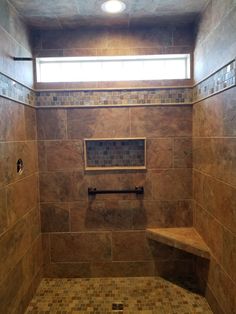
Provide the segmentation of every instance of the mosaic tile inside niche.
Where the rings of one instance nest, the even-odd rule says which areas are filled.
[[[127,140],[86,140],[86,147],[87,167],[141,167],[145,166],[145,139],[129,139]]]
[[[108,105],[122,105],[127,104],[131,105],[140,104],[158,104],[173,103],[188,104],[192,102],[192,88],[166,88],[168,89],[140,90],[129,90],[89,91],[58,91],[50,92],[42,91],[36,93],[37,97],[37,106],[85,106]]]
[[[234,59],[232,62],[225,66],[205,80],[200,83],[193,88],[193,100],[196,101],[211,95],[224,89],[236,85],[236,62]]]
[[[13,80],[1,73],[0,74],[0,96],[7,97],[26,104],[33,106],[35,105],[35,92],[26,87],[19,83]]]
[[[96,314],[111,314],[116,312],[112,310],[112,303],[123,303],[123,310],[118,313],[131,314],[141,313],[144,314],[213,314],[204,297],[187,290],[159,277],[141,277],[137,278],[133,277],[131,278],[100,278],[80,279],[76,278],[70,279],[43,279],[25,314],[36,314],[63,313],[68,314],[77,313],[83,314],[87,313]]]

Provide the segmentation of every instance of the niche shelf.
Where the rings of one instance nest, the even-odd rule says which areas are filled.
[[[210,250],[206,244],[194,228],[184,228],[162,228],[148,229],[146,230],[147,238],[151,239],[158,242],[180,249],[187,252],[198,256],[206,259],[210,259]]]
[[[124,169],[133,170],[142,170],[146,169],[146,138],[93,138],[91,139],[84,139],[84,150],[85,170],[90,170],[94,171],[101,170],[120,170]]]

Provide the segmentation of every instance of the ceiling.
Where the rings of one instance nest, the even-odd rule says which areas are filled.
[[[88,27],[93,26],[136,26],[145,25],[145,26],[163,23],[189,23],[194,22],[199,14],[207,4],[208,0],[123,0],[127,7],[125,11],[117,16],[104,13],[101,9],[101,5],[105,0],[8,0],[16,9],[19,13],[30,26],[37,28],[52,28],[59,29],[74,28],[84,26]]]

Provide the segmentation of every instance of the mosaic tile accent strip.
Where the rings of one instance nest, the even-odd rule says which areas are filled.
[[[55,107],[56,106],[87,106],[132,105],[165,104],[192,104],[192,103],[208,97],[229,87],[236,86],[236,61],[234,60],[223,67],[203,81],[193,87],[179,88],[163,88],[135,90],[114,90],[104,91],[105,90],[96,91],[40,91],[36,93],[37,99],[36,105],[40,107],[49,106]]]
[[[236,62],[234,59],[233,61],[222,68],[206,79],[195,86],[193,88],[193,100],[196,101],[200,100],[209,96],[217,92],[219,92],[227,88],[234,86],[236,86]]]
[[[13,80],[1,73],[0,74],[0,96],[7,97],[20,102],[33,106],[35,105],[35,92],[31,90],[23,85]]]
[[[123,139],[101,140],[103,139],[95,140],[85,140],[85,147],[86,153],[85,157],[87,170],[97,168],[103,168],[103,169],[116,167],[123,168],[141,167],[143,169],[145,166],[145,158],[146,144],[145,139]]]
[[[37,101],[36,105],[41,107],[48,106],[77,106],[116,105],[125,105],[148,104],[188,104],[192,102],[192,88],[165,88],[167,89],[137,90],[130,90],[88,91],[41,91],[36,93],[37,97]]]
[[[138,278],[102,278],[80,279],[75,278],[71,279],[43,279],[25,314],[47,314],[52,313],[57,314],[85,314],[89,313],[94,314],[108,314],[116,313],[112,308],[113,303],[123,303],[123,311],[119,311],[118,313],[133,314],[139,313],[146,314],[213,314],[205,298],[197,294],[184,289],[174,284],[159,277],[140,277]]]

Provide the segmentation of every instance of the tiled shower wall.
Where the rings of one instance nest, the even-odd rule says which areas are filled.
[[[236,87],[195,104],[193,108],[193,154],[194,158],[193,167],[193,177],[194,217],[194,225],[212,250],[212,256],[208,276],[199,263],[199,277],[207,282],[206,296],[215,313],[235,313],[236,307],[235,299],[236,291],[236,184],[235,176],[236,165]],[[235,57],[236,40],[236,7],[233,1],[219,1],[215,0],[210,2],[202,18],[198,31],[195,53],[195,80],[200,80],[205,76],[214,71]]]
[[[146,227],[165,226],[188,226],[192,224],[191,190],[192,166],[192,144],[191,137],[192,127],[191,90],[187,89],[175,90],[131,90],[90,91],[88,87],[133,87],[124,83],[110,84],[109,82],[104,85],[87,85],[88,91],[63,91],[67,87],[74,88],[82,85],[37,84],[37,88],[62,88],[62,91],[48,92],[38,92],[37,105],[41,107],[37,112],[39,152],[41,209],[42,226],[45,257],[45,276],[130,276],[149,275],[171,271],[176,264],[179,269],[180,261],[186,265],[181,269],[190,270],[192,257],[146,241],[145,231]],[[123,30],[69,31],[57,32],[53,31],[36,33],[35,56],[63,55],[114,55],[192,52],[193,40],[191,29],[183,28],[157,28],[150,29]],[[121,137],[147,137],[147,171],[85,172],[83,156],[83,138],[112,138]],[[145,190],[144,196],[128,195],[99,195],[88,199],[87,190],[90,186],[100,189],[131,189],[137,185],[143,185]],[[144,107],[149,103],[181,103],[181,106]],[[99,105],[109,108],[70,108],[69,106]],[[110,107],[117,104],[130,104],[131,107]],[[180,81],[181,86],[190,84],[191,80]],[[132,104],[141,104],[139,108],[135,107],[131,108]],[[52,105],[51,109],[43,108]],[[175,82],[167,82],[173,86]]]
[[[35,109],[25,106],[17,102],[6,99],[0,96],[0,212],[0,313],[23,313],[37,286],[41,278],[42,259],[41,248],[40,223],[38,200],[38,176],[37,153],[36,130],[36,116]],[[11,56],[31,56],[26,29],[14,10],[5,2],[1,0],[0,9],[0,68],[6,75],[31,87],[33,83],[32,76],[32,64],[18,63],[14,63]],[[18,175],[16,171],[16,163],[18,158],[23,159],[25,167],[22,175]],[[8,94],[8,87],[5,86],[6,92]]]
[[[37,111],[40,177],[41,213],[45,256],[45,276],[127,276],[150,275],[162,272],[165,266],[169,267],[164,271],[170,271],[175,263],[179,264],[181,259],[189,258],[171,250],[147,242],[145,231],[146,227],[190,226],[192,222],[192,211],[191,207],[192,147],[191,135],[192,129],[192,111],[191,106],[172,107],[132,108],[41,109]],[[131,171],[85,172],[83,156],[83,138],[115,137],[147,137],[147,171]],[[98,195],[94,198],[87,195],[87,191],[90,186],[100,189],[130,189],[137,185],[144,186],[145,192],[143,197],[130,194],[124,195]]]

